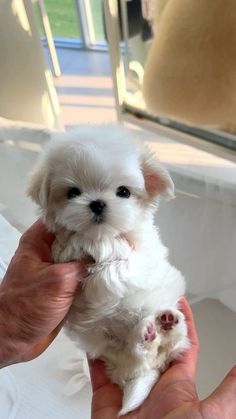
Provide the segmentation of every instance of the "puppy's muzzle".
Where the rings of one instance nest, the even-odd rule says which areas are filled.
[[[97,201],[92,201],[89,206],[93,214],[93,221],[97,223],[100,223],[104,221],[105,216],[106,204],[105,202],[100,200],[95,200]]]

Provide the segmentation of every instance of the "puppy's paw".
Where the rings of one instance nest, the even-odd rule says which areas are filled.
[[[185,319],[183,313],[178,310],[173,309],[167,310],[161,312],[156,318],[157,331],[161,338],[161,345],[163,349],[159,356],[159,370],[164,371],[167,365],[173,360],[177,359],[184,351],[184,350],[188,348],[187,327]]]
[[[156,326],[154,322],[150,320],[144,328],[143,335],[143,341],[146,342],[152,342],[156,337]]]
[[[143,345],[148,344],[154,341],[157,335],[155,320],[156,319],[152,316],[145,318],[138,323],[133,330],[133,337],[136,344]]]
[[[158,327],[160,331],[165,332],[169,332],[167,331],[173,330],[174,327],[179,324],[179,323],[182,319],[181,313],[182,315],[182,313],[176,310],[166,310],[162,312],[161,312],[156,319],[157,327]]]

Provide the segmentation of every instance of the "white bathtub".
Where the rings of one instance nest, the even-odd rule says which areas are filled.
[[[236,336],[235,332],[236,322],[236,271],[235,267],[236,241],[236,192],[233,165],[224,163],[222,159],[209,160],[209,168],[206,162],[197,168],[198,177],[190,160],[190,154],[185,155],[185,162],[172,164],[173,154],[176,160],[176,150],[169,141],[160,137],[154,139],[155,144],[162,160],[169,168],[176,186],[176,200],[161,203],[156,219],[164,242],[170,249],[170,259],[185,275],[187,283],[187,293],[193,304],[193,309],[201,344],[200,360],[198,370],[198,384],[199,394],[203,396],[211,391],[236,361]],[[40,149],[41,144],[49,138],[49,133],[45,131],[30,132],[30,128],[22,131],[22,128],[5,126],[0,131],[0,211],[11,223],[22,231],[36,218],[35,208],[24,195],[26,176],[33,165]],[[51,398],[50,407],[57,406],[57,419],[65,417],[64,406],[71,419],[82,409],[84,413],[83,419],[90,418],[89,409],[90,392],[89,387],[78,397],[67,399],[63,393],[66,382],[59,371],[54,351],[63,359],[72,355],[58,339],[47,353],[33,362],[9,367],[24,396],[21,401],[19,418],[27,417],[29,404],[25,400],[32,400],[32,390],[35,396],[33,402],[40,418],[47,415],[48,408],[44,403],[43,383],[47,383]],[[177,150],[182,159],[184,151],[178,145]],[[201,160],[198,149],[195,164]],[[229,181],[226,176],[229,170]],[[67,372],[67,380],[71,377]],[[213,176],[217,172],[220,176]],[[168,144],[168,153],[165,151]]]

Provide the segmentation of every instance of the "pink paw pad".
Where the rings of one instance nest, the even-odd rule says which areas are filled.
[[[149,323],[147,326],[146,330],[144,334],[144,340],[147,342],[152,342],[156,337],[156,332],[155,325],[153,323]]]
[[[157,319],[158,322],[162,330],[167,331],[171,330],[177,323],[178,325],[179,320],[177,316],[173,314],[174,313],[170,311],[166,311],[160,315]]]

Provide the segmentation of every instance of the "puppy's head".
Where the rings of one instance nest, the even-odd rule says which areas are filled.
[[[28,193],[41,209],[45,220],[50,230],[55,231],[61,227],[78,232],[84,238],[101,239],[105,236],[119,236],[140,227],[141,223],[152,211],[161,196],[168,198],[173,197],[174,191],[173,183],[169,175],[161,166],[153,154],[140,143],[136,142],[129,131],[117,125],[109,125],[94,127],[83,127],[51,142],[45,150],[32,174],[28,189]]]

